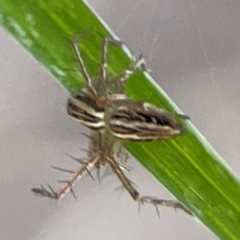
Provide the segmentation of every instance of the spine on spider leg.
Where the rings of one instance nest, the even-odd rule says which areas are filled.
[[[74,159],[76,160],[82,164],[82,165],[78,170],[74,172],[69,180],[64,183],[64,184],[58,192],[54,194],[55,199],[56,198],[61,198],[65,196],[67,192],[71,191],[73,193],[74,197],[75,195],[72,188],[81,177],[82,176],[84,172],[88,172],[92,178],[90,171],[89,173],[90,168],[96,167],[97,169],[103,166],[106,162],[106,158],[105,156],[109,154],[113,154],[116,156],[118,155],[121,149],[122,145],[122,141],[111,135],[109,131],[108,131],[104,129],[98,131],[90,130],[89,142],[87,152],[87,159],[89,159],[85,162],[79,161],[78,159]]]
[[[41,185],[41,187],[39,188],[32,188],[32,190],[35,194],[55,199],[60,199],[64,197],[69,191],[71,191],[75,198],[77,198],[76,197],[73,191],[73,187],[82,176],[85,172],[91,173],[89,172],[89,168],[90,169],[95,166],[95,165],[98,160],[97,156],[92,155],[92,157],[88,159],[89,160],[85,162],[81,162],[80,159],[79,159],[69,156],[82,164],[81,165],[76,171],[71,171],[55,167],[52,167],[58,170],[71,172],[72,174],[69,179],[70,180],[58,181],[58,182],[63,184],[59,189],[59,190],[55,192],[51,187],[52,186],[48,185],[50,191],[45,188]]]
[[[68,156],[80,163],[81,165],[76,171],[72,171],[63,169],[56,167],[52,167],[54,168],[61,171],[68,172],[72,173],[69,179],[67,180],[61,181],[57,181],[63,184],[62,185],[56,192],[52,189],[50,185],[48,185],[50,191],[45,188],[41,185],[41,187],[39,188],[33,188],[32,190],[35,194],[55,199],[60,199],[64,197],[70,190],[74,196],[74,198],[76,198],[75,194],[73,190],[73,187],[86,171],[87,172],[89,173],[92,178],[90,171],[90,169],[97,165],[100,160],[100,156],[98,152],[97,153],[98,145],[98,140],[97,135],[95,136],[90,136],[90,139],[89,148],[87,152],[88,156],[85,162],[81,159],[70,156]]]
[[[181,203],[177,201],[173,200],[160,199],[152,197],[146,196],[141,195],[135,188],[130,180],[126,177],[121,168],[119,164],[114,157],[110,154],[106,156],[106,160],[110,165],[113,171],[121,182],[125,188],[129,193],[133,199],[141,204],[147,203],[155,206],[159,217],[159,212],[157,208],[157,206],[161,206],[170,207],[176,209],[180,209],[187,213],[187,214],[192,215],[191,211],[190,211]]]

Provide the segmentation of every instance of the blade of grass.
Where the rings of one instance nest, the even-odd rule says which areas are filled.
[[[239,239],[240,233],[240,208],[238,199],[240,195],[240,182],[232,172],[224,163],[221,158],[211,147],[201,134],[189,123],[184,123],[187,130],[185,135],[172,140],[143,143],[127,143],[126,148],[161,182],[182,202],[192,210],[194,214],[222,239]],[[43,0],[27,0],[23,1],[17,0],[0,0],[0,23],[11,32],[22,45],[29,50],[34,57],[40,62],[71,92],[78,92],[83,86],[83,82],[80,76],[74,69],[76,65],[69,42],[72,36],[88,29],[94,30],[94,33],[86,37],[80,44],[84,60],[92,76],[97,76],[100,56],[100,47],[102,36],[110,36],[110,31],[100,18],[94,14],[84,2],[79,0],[65,0],[58,2]],[[131,98],[147,101],[173,112],[180,110],[154,82],[148,74],[137,72],[127,84],[127,93]],[[110,73],[116,74],[122,71],[130,62],[129,56],[119,48],[113,46],[110,50],[109,59]]]

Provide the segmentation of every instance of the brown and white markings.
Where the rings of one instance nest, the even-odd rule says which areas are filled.
[[[175,118],[187,118],[187,116],[179,114],[171,114],[151,104],[130,99],[124,94],[124,83],[135,70],[140,67],[144,70],[147,69],[141,55],[138,60],[133,62],[129,68],[115,78],[110,78],[107,74],[107,50],[109,43],[119,45],[123,42],[112,39],[104,38],[102,46],[102,53],[100,69],[100,76],[93,82],[86,69],[79,50],[77,44],[80,39],[84,35],[76,35],[72,41],[72,46],[78,62],[80,70],[86,84],[86,89],[73,96],[68,97],[67,110],[69,116],[91,129],[90,129],[88,156],[86,161],[75,158],[81,165],[78,170],[74,172],[54,167],[59,170],[71,172],[72,174],[71,178],[66,181],[60,181],[64,184],[56,193],[49,185],[50,191],[46,190],[42,185],[41,188],[33,188],[32,191],[36,194],[56,199],[62,198],[69,190],[75,195],[72,188],[81,177],[84,172],[88,172],[91,176],[89,169],[96,167],[99,174],[99,169],[107,163],[133,198],[140,203],[150,203],[156,206],[160,205],[182,209],[189,214],[192,213],[180,203],[176,201],[168,200],[163,200],[140,195],[133,186],[131,182],[125,175],[119,162],[119,154],[121,151],[123,141],[151,141],[159,139],[167,139],[179,135],[183,133],[183,128],[181,124],[176,122]]]
[[[187,116],[178,114],[174,116],[174,115],[167,112],[148,103],[142,102],[138,102],[134,101],[129,103],[128,105],[124,105],[117,108],[111,115],[109,122],[109,128],[112,134],[116,137],[123,140],[128,141],[150,141],[171,138],[178,135],[183,134],[184,130],[183,126],[175,121],[176,118],[187,118]]]

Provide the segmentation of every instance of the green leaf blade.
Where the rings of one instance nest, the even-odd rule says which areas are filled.
[[[186,134],[170,140],[147,143],[125,143],[126,148],[161,182],[181,201],[193,211],[196,216],[200,219],[222,239],[239,239],[240,233],[240,208],[239,204],[240,188],[240,181],[225,164],[221,158],[189,121],[182,121],[186,129]],[[78,72],[74,70],[77,66],[70,44],[72,36],[90,29],[95,32],[82,40],[80,46],[88,69],[92,76],[98,76],[101,43],[102,37],[111,34],[101,20],[93,14],[83,1],[75,0],[67,0],[60,2],[41,0],[36,1],[28,0],[23,2],[18,0],[0,0],[0,20],[2,25],[11,32],[22,45],[40,62],[72,93],[77,92],[84,86],[83,82]],[[138,71],[128,82],[126,90],[127,94],[134,99],[143,100],[154,104],[171,112],[180,112],[177,107],[161,89],[153,84],[151,77]],[[110,48],[109,64],[110,72],[115,75],[127,67],[130,62],[129,56],[117,47]]]

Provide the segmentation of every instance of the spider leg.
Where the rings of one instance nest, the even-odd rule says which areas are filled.
[[[107,75],[107,61],[108,47],[110,43],[114,45],[120,45],[118,46],[126,45],[123,41],[111,38],[104,38],[102,44],[101,64],[100,65],[100,76],[99,81],[101,81],[104,83],[106,83]],[[123,72],[116,77],[110,80],[109,82],[112,83],[122,83],[126,81],[134,72],[137,68],[142,67],[140,68],[144,71],[148,71],[149,70],[146,65],[145,61],[141,53],[139,57],[136,61],[135,61]]]
[[[65,154],[68,156],[72,159],[76,161],[81,164],[85,164],[86,166],[87,162],[83,160],[86,160],[86,158],[82,159],[80,158],[76,158],[68,154]],[[89,175],[92,179],[93,181],[94,179],[91,173],[87,167],[86,170]]]
[[[77,60],[81,74],[82,74],[85,81],[87,85],[88,90],[89,90],[95,98],[97,96],[97,94],[94,88],[93,89],[91,78],[90,78],[85,66],[82,58],[78,47],[78,43],[80,40],[82,38],[91,33],[91,31],[88,31],[82,34],[75,35],[71,41],[71,42],[73,49],[74,52],[77,59]]]
[[[139,57],[136,61],[135,61],[126,69],[124,71],[114,78],[109,81],[112,83],[122,83],[126,81],[140,66],[142,70],[147,71],[148,69],[146,65],[145,61],[141,53]]]
[[[89,172],[89,168],[90,169],[95,166],[95,164],[98,160],[98,155],[97,157],[95,156],[87,162],[84,162],[82,166],[74,172],[72,174],[69,180],[65,181],[59,181],[64,183],[63,184],[60,189],[56,192],[48,185],[51,191],[46,190],[41,184],[41,188],[35,188],[31,189],[32,191],[38,195],[39,195],[55,199],[59,199],[62,198],[70,191],[75,195],[73,191],[72,192],[72,188],[76,183],[82,176],[84,172]],[[55,167],[53,168],[60,170],[65,171],[64,169],[60,169]]]
[[[192,215],[192,214],[185,206],[178,202],[173,200],[166,200],[154,198],[146,196],[142,196],[133,186],[132,184],[124,174],[120,166],[115,160],[113,157],[109,156],[107,156],[106,159],[110,165],[112,169],[118,177],[122,183],[123,185],[135,201],[137,201],[141,204],[147,203],[152,204],[155,206],[159,205],[160,206],[172,207],[175,209],[180,209],[184,211],[190,215]]]
[[[105,82],[107,75],[107,61],[108,47],[110,43],[114,45],[118,45],[120,46],[124,44],[122,41],[111,38],[104,38],[102,42],[101,58],[100,71],[100,76],[99,81]]]

